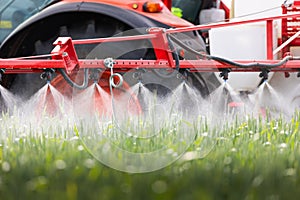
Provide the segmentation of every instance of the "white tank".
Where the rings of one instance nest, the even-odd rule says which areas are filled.
[[[210,43],[210,55],[218,56],[234,60],[267,60],[267,54],[266,28],[265,24],[258,23],[260,24],[246,25],[242,25],[212,29],[209,31]],[[255,89],[259,84],[261,80],[259,77],[259,73],[253,72],[246,73],[240,72],[233,72],[229,74],[228,83],[235,89],[241,91],[251,91]],[[277,45],[276,29],[274,29],[273,35],[274,39],[273,41],[275,49]],[[273,73],[269,73],[269,77],[270,79]],[[219,81],[222,81],[221,77]]]
[[[267,58],[266,51],[267,53],[266,28],[265,23],[257,23],[255,24],[250,24],[212,29],[209,31],[210,43],[210,54],[236,60],[266,60]],[[282,0],[251,0],[253,1],[245,0],[236,0],[233,8],[234,10],[234,17],[238,17],[235,19],[230,19],[232,20],[250,19],[273,16],[281,14],[281,8]],[[237,90],[255,90],[261,80],[259,77],[259,73],[251,73],[233,72],[229,74],[228,83]],[[273,44],[273,49],[277,48],[277,39],[280,33],[278,28],[281,25],[274,21]],[[269,81],[273,74],[269,72]],[[219,81],[222,81],[221,77]]]

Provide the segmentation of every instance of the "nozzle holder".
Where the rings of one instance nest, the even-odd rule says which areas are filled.
[[[297,78],[300,78],[300,70],[297,74]]]
[[[113,58],[105,58],[103,62],[105,67],[110,68],[108,69],[112,69],[114,66],[115,62],[114,62]]]
[[[0,82],[2,82],[2,78],[5,72],[5,69],[0,69]]]
[[[231,72],[231,69],[227,68],[223,69],[221,69],[221,71],[219,75],[222,79],[223,78],[224,81],[227,81],[229,77],[229,73]]]
[[[94,83],[98,83],[100,79],[100,73],[103,71],[100,69],[92,69],[90,75],[89,79],[94,81]]]
[[[190,70],[188,69],[182,69],[184,68],[178,70],[179,74],[181,74],[181,77],[179,77],[185,81],[189,80],[188,79],[188,74]]]
[[[136,70],[132,75],[133,78],[137,80],[139,81],[137,82],[142,82],[143,76],[144,73],[145,75],[146,71],[145,69],[136,69]]]
[[[43,80],[47,80],[45,81],[50,82],[53,78],[55,71],[55,70],[51,68],[48,68],[44,70],[44,71],[40,76],[40,78]]]
[[[268,69],[263,69],[259,75],[260,79],[261,77],[263,82],[264,81],[268,80],[268,73],[271,71]]]

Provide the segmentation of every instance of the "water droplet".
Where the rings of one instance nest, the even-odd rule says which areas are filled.
[[[263,144],[265,146],[270,146],[271,144],[272,143],[268,141]]]
[[[93,168],[95,165],[95,161],[91,159],[87,159],[84,161],[84,165],[88,168]]]
[[[289,168],[285,170],[284,173],[285,176],[295,176],[297,171],[295,171],[297,170],[293,168]]]
[[[81,145],[80,145],[77,147],[78,151],[83,151],[84,149],[85,148]]]
[[[287,148],[288,145],[285,143],[281,143],[279,146],[280,149],[284,149]]]
[[[232,163],[232,158],[230,157],[225,157],[224,162],[225,165],[228,165]]]
[[[55,162],[55,166],[58,170],[62,170],[66,168],[66,164],[64,160],[56,160]]]
[[[161,194],[165,192],[166,192],[167,188],[168,187],[166,182],[162,180],[158,180],[156,181],[152,184],[152,188],[153,192],[157,194]]]
[[[262,176],[258,176],[256,177],[255,177],[252,183],[253,188],[254,187],[258,187],[263,183],[264,179]]]
[[[5,172],[9,172],[11,168],[10,164],[8,162],[4,161],[2,164],[2,170]]]

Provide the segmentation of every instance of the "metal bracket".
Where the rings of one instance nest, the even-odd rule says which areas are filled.
[[[262,71],[259,75],[260,78],[261,76],[262,80],[263,81],[269,80],[268,79],[268,73],[271,71],[268,69],[262,69]]]
[[[104,66],[111,69],[113,68],[115,63],[113,59],[114,58],[107,58],[103,60]]]
[[[53,79],[53,75],[55,72],[55,70],[50,68],[45,69],[44,71],[40,76],[40,78],[47,81],[48,82],[49,82]]]
[[[79,63],[77,55],[75,49],[74,45],[71,38],[69,37],[60,37],[52,44],[56,46],[55,47],[52,51],[51,53],[54,60],[61,60],[61,58],[64,62],[67,73],[71,73],[75,68],[79,66]]]

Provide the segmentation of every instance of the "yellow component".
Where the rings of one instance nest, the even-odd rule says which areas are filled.
[[[12,27],[12,21],[5,20],[1,20],[3,21],[0,21],[0,28],[5,29],[11,29]]]
[[[172,7],[171,10],[172,14],[174,14],[176,16],[181,18],[183,16],[182,12],[184,11],[181,9],[176,7]]]
[[[138,4],[134,3],[132,6],[133,9],[137,9],[138,8]]]

